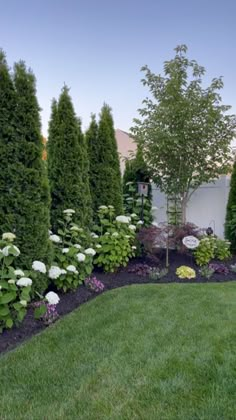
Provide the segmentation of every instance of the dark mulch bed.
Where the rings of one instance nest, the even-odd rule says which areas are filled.
[[[214,274],[209,280],[203,277],[199,273],[199,268],[194,262],[193,258],[189,255],[182,255],[175,252],[170,252],[170,265],[168,274],[160,280],[156,281],[151,281],[147,275],[137,275],[135,267],[142,267],[142,263],[153,267],[165,267],[164,255],[160,256],[158,264],[156,260],[145,258],[137,258],[132,260],[127,267],[122,268],[115,273],[106,274],[99,270],[95,271],[94,275],[104,283],[105,287],[104,291],[132,284],[159,283],[195,283],[218,282],[236,281],[236,273],[232,272],[228,274]],[[33,314],[33,310],[29,309],[26,317],[19,327],[15,327],[10,330],[5,330],[0,336],[0,353],[3,353],[16,347],[21,343],[46,328],[51,328],[44,325],[43,321],[35,320]],[[60,316],[64,316],[82,304],[96,297],[97,293],[90,291],[83,284],[75,291],[60,295],[60,301],[57,306],[57,310]],[[195,269],[197,275],[195,279],[187,280],[181,280],[175,275],[176,268],[182,265],[190,266]],[[227,262],[227,266],[236,262],[236,256],[233,259]]]

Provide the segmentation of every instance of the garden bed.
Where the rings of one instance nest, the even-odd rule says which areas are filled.
[[[157,281],[151,280],[148,275],[143,275],[142,271],[145,271],[146,266],[156,267],[157,263],[147,258],[138,258],[131,260],[127,267],[119,269],[116,273],[110,273],[106,274],[99,270],[94,271],[95,276],[104,283],[104,291],[132,284],[155,283],[169,283],[173,282],[180,283],[203,283],[236,281],[236,273],[232,272],[228,274],[213,274],[210,279],[206,279],[199,274],[199,268],[195,263],[192,257],[188,255],[170,252],[170,265],[168,274]],[[38,333],[46,327],[42,321],[34,320],[33,309],[30,308],[24,320],[20,325],[9,330],[5,330],[0,336],[0,353],[8,351],[14,348],[32,336]],[[72,291],[65,294],[60,293],[60,301],[56,309],[61,317],[65,315],[89,300],[93,299],[98,294],[89,290],[82,284],[76,291]],[[192,279],[180,279],[175,275],[176,269],[183,265],[191,266],[196,272],[196,278]],[[164,254],[159,262],[158,267],[165,267]],[[228,267],[236,261],[235,257],[226,263]],[[136,269],[138,269],[138,275]]]

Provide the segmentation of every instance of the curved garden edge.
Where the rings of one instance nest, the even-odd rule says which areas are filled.
[[[165,277],[158,281],[150,280],[148,276],[141,276],[129,271],[136,263],[148,263],[148,261],[144,259],[135,259],[130,262],[127,267],[121,269],[116,273],[104,273],[101,271],[94,271],[94,275],[103,282],[105,287],[103,292],[97,293],[90,290],[83,285],[79,286],[75,291],[71,291],[64,294],[60,292],[60,301],[57,308],[60,318],[77,308],[84,303],[109,290],[135,284],[162,284],[179,283],[183,284],[196,283],[219,283],[232,281],[236,281],[236,273],[231,273],[227,276],[218,274],[214,274],[210,280],[205,279],[198,275],[196,279],[186,280],[179,279],[175,274],[176,267],[182,264],[189,264],[189,257],[185,255],[178,255],[178,258],[172,257],[171,265],[168,273]],[[37,334],[47,327],[42,321],[34,320],[33,309],[29,309],[24,321],[17,327],[15,327],[10,330],[5,330],[0,337],[0,353],[4,353],[13,349],[34,335]],[[196,270],[195,263],[193,265]]]

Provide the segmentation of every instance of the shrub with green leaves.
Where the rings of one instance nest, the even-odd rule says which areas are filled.
[[[230,257],[231,253],[230,252],[230,243],[227,241],[221,239],[214,236],[208,236],[201,239],[199,245],[194,251],[194,255],[196,262],[199,266],[203,266],[208,264],[211,260],[215,258],[221,260],[221,261],[225,260]]]
[[[121,266],[126,266],[130,258],[135,255],[136,247],[134,244],[136,235],[136,225],[132,223],[131,217],[122,215],[115,217],[114,214],[114,210],[113,206],[100,206],[98,213],[98,217],[99,221],[98,225],[93,228],[100,233],[96,246],[97,256],[94,261],[96,265],[103,268],[106,272],[113,272]]]
[[[124,195],[124,202],[125,214],[131,215],[132,214],[136,214],[139,219],[142,217],[143,219],[143,224],[145,227],[150,226],[153,220],[152,213],[152,203],[150,198],[148,197],[143,197],[143,211],[142,208],[142,199],[138,193],[137,192],[137,187],[135,183],[133,182],[127,182],[126,185],[126,189]]]
[[[65,293],[68,290],[77,288],[91,273],[93,269],[93,258],[96,253],[92,246],[93,240],[94,240],[89,233],[72,221],[75,215],[75,211],[72,209],[67,209],[63,211],[64,219],[59,221],[60,227],[58,230],[58,234],[51,234],[50,238],[54,245],[54,262],[49,271],[49,278],[51,279],[58,289],[62,289]]]
[[[31,298],[30,297],[32,281],[30,278],[26,277],[24,272],[20,269],[15,269],[14,265],[14,261],[20,254],[20,249],[13,244],[15,237],[14,233],[3,233],[3,239],[0,243],[0,262],[1,266],[0,283],[0,334],[4,328],[12,328],[14,324],[20,323],[25,318],[27,305]]]

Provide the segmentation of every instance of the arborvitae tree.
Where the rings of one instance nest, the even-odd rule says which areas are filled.
[[[90,189],[89,174],[89,166],[88,147],[86,139],[83,133],[82,134],[81,124],[81,120],[79,119],[77,120],[78,124],[78,138],[80,146],[81,154],[82,171],[81,172],[82,176],[83,188],[83,206],[85,214],[84,216],[85,216],[84,220],[87,226],[91,224],[93,216],[92,200],[91,195]]]
[[[86,133],[86,141],[88,149],[89,165],[89,172],[90,192],[91,194],[93,213],[96,217],[96,213],[100,204],[100,200],[97,193],[97,189],[99,174],[99,158],[98,135],[98,126],[96,121],[96,117],[93,113],[91,117],[91,122],[89,128]]]
[[[231,248],[233,252],[236,252],[236,161],[233,166],[233,169],[231,177],[230,188],[226,212],[225,232],[225,236],[231,243]]]
[[[88,226],[91,221],[91,213],[88,183],[88,176],[86,181],[86,177],[83,172],[84,170],[89,171],[87,167],[88,163],[86,149],[84,149],[84,142],[79,123],[74,110],[68,88],[65,86],[62,90],[58,103],[54,100],[52,106],[51,118],[49,128],[49,136],[47,148],[48,154],[48,169],[52,200],[51,213],[51,222],[54,229],[58,228],[58,221],[62,216],[63,210],[70,208],[75,210],[78,223],[82,226]]]
[[[122,211],[122,197],[121,176],[118,152],[113,123],[113,120],[110,107],[105,103],[101,111],[98,129],[97,145],[98,149],[98,168],[96,184],[97,204],[100,205],[114,205],[116,214],[120,214]]]
[[[50,248],[48,237],[49,221],[49,190],[45,167],[42,157],[42,145],[40,127],[39,107],[36,96],[36,82],[33,73],[27,70],[25,65],[22,61],[15,65],[13,78],[9,74],[4,56],[1,53],[0,76],[1,89],[0,120],[1,129],[0,140],[1,149],[0,178],[1,191],[0,198],[0,220],[1,232],[11,231],[16,234],[21,253],[18,262],[30,269],[33,260],[42,260],[47,262]],[[42,291],[47,285],[37,285],[38,290]]]

